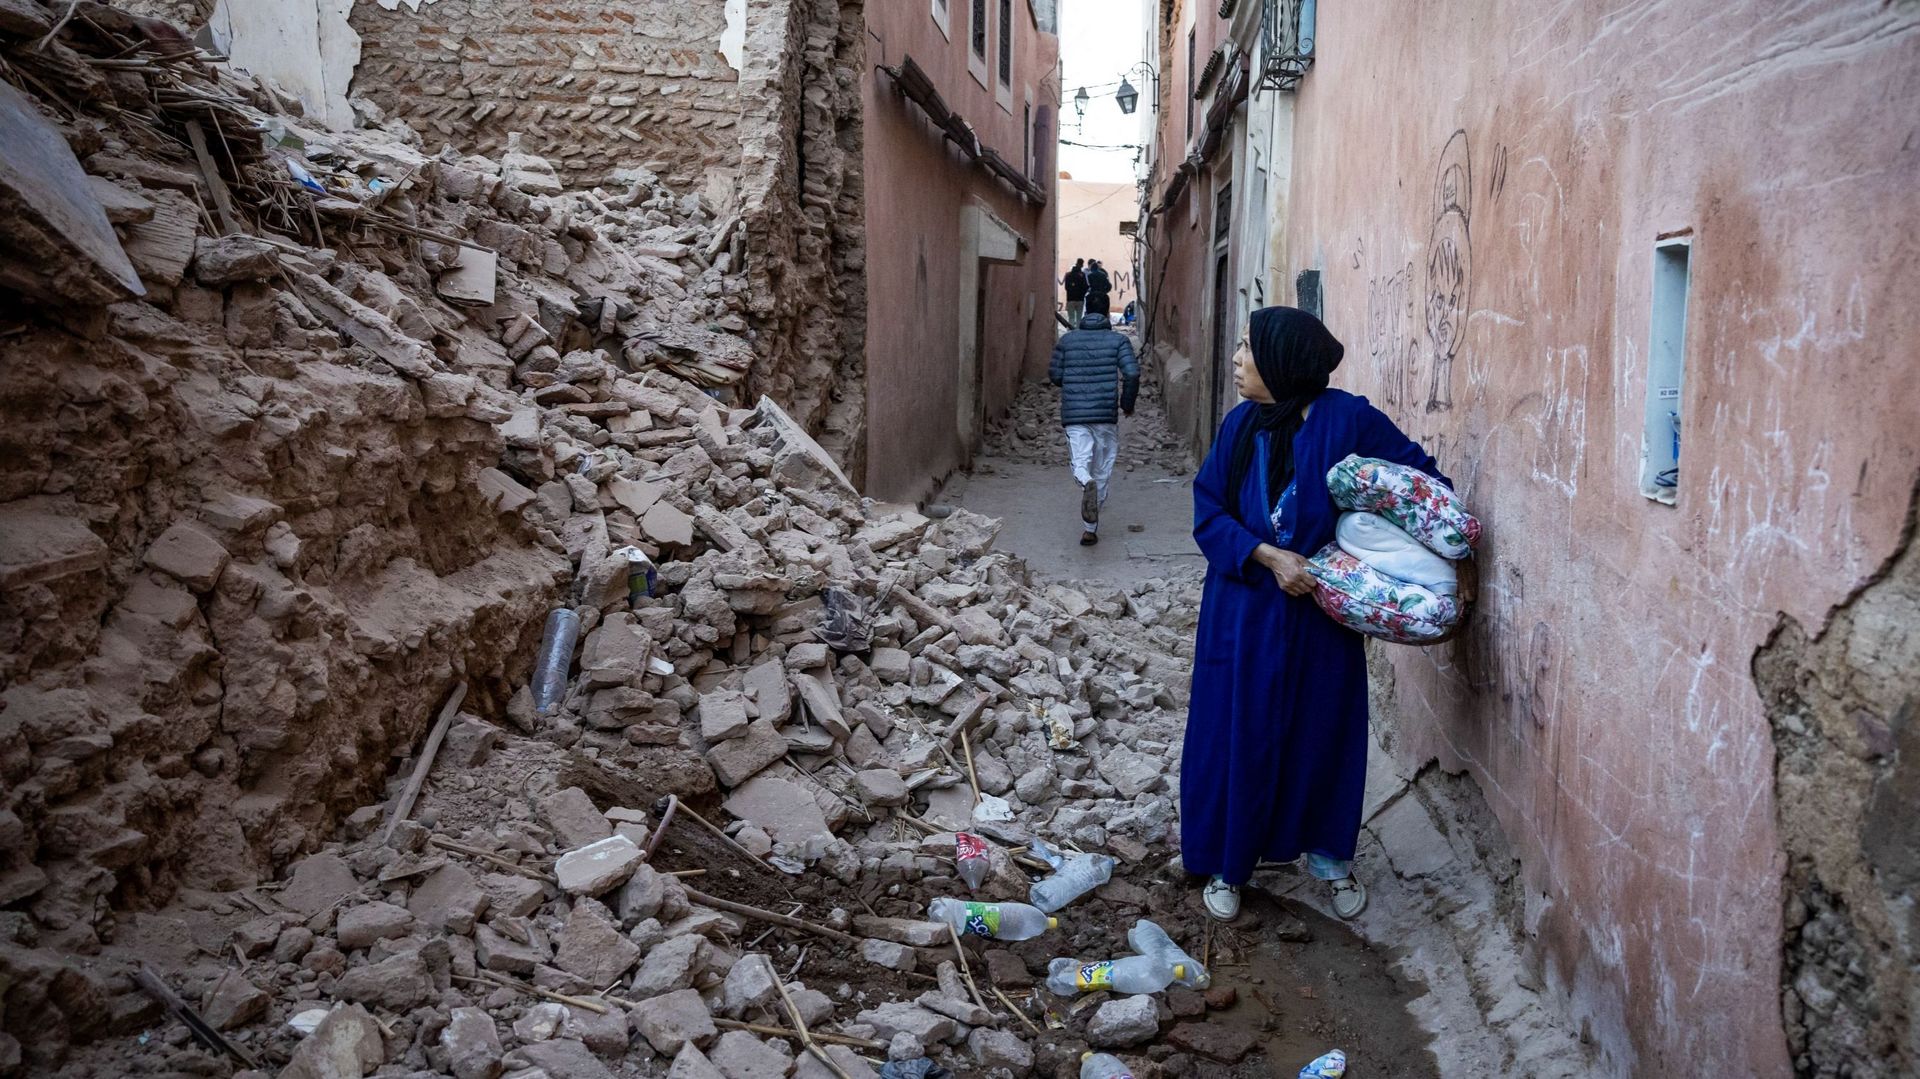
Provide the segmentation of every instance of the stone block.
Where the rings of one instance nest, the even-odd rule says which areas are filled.
[[[1097,1048],[1126,1048],[1144,1043],[1157,1035],[1159,1022],[1156,1003],[1152,995],[1136,995],[1115,998],[1104,1002],[1095,1012],[1086,1029],[1088,1043]]]
[[[699,992],[690,988],[665,993],[640,1002],[631,1012],[631,1021],[634,1028],[657,1051],[666,1055],[679,1054],[685,1046],[704,1046],[715,1037],[717,1030]]]
[[[572,895],[598,896],[625,882],[644,857],[640,848],[625,836],[615,835],[573,850],[561,856],[555,864],[555,875],[562,890]]]

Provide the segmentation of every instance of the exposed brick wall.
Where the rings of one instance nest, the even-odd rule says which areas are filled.
[[[521,131],[525,148],[550,158],[568,183],[591,184],[615,167],[645,164],[680,188],[693,189],[712,165],[738,160],[740,105],[738,74],[719,52],[725,23],[724,0],[604,0],[591,4],[497,0],[438,0],[412,12],[404,4],[389,12],[373,2],[356,3],[350,21],[364,41],[353,90],[421,131],[432,148],[445,141],[464,151],[497,154],[511,131]]]

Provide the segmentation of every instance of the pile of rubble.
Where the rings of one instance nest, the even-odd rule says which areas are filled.
[[[10,641],[0,752],[0,1073],[213,1073],[232,1064],[283,1076],[858,1075],[931,1055],[964,1074],[1042,1074],[1072,1067],[1084,1045],[1139,1046],[1178,1015],[1189,1033],[1153,1049],[1167,1073],[1249,1051],[1204,1038],[1205,1000],[1087,997],[1070,1010],[1031,988],[1054,955],[1118,953],[1133,915],[1173,910],[1181,892],[1162,870],[1177,794],[1170,770],[1195,599],[1190,582],[1141,581],[1125,591],[1040,586],[993,544],[995,523],[961,511],[937,519],[859,499],[822,449],[768,399],[746,405],[756,356],[742,305],[738,217],[635,171],[618,190],[564,191],[538,157],[427,153],[405,128],[328,132],[300,122],[283,93],[211,64],[171,26],[82,2],[65,19],[35,0],[0,0],[0,209],[7,369],[18,372],[0,558]],[[1034,838],[1117,854],[1122,877],[1067,912],[1067,934],[984,951],[923,920],[929,898],[962,893],[951,858],[962,827],[996,840],[987,898],[1025,898]],[[532,683],[542,615],[556,603],[575,612],[584,635],[560,700],[536,703]]]

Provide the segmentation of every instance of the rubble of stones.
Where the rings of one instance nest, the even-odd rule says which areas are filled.
[[[1176,1016],[1164,1000],[1096,996],[1050,1008],[1030,988],[1051,953],[1120,948],[1126,924],[1080,926],[1073,937],[981,950],[961,973],[946,929],[921,921],[928,899],[964,890],[952,875],[953,830],[967,827],[997,841],[987,898],[1024,900],[1033,866],[1014,860],[1029,838],[1114,853],[1131,866],[1165,863],[1178,789],[1169,769],[1195,597],[1189,583],[1080,590],[1032,582],[1022,562],[992,550],[996,523],[959,510],[937,519],[861,499],[772,401],[743,407],[755,357],[742,303],[738,217],[633,170],[620,188],[566,192],[539,158],[511,152],[499,161],[428,150],[404,127],[325,132],[288,115],[285,96],[177,51],[185,36],[93,3],[55,35],[56,13],[33,0],[3,0],[0,39],[10,60],[50,33],[35,72],[72,71],[65,99],[21,115],[69,145],[145,293],[105,302],[76,245],[72,277],[42,264],[39,279],[83,294],[37,316],[97,335],[203,325],[259,367],[247,385],[267,405],[229,431],[272,430],[274,388],[338,363],[396,387],[406,409],[484,427],[462,480],[552,554],[554,602],[577,610],[584,633],[563,703],[541,715],[530,695],[531,655],[515,653],[505,705],[454,717],[412,813],[393,812],[412,761],[393,771],[387,797],[348,815],[320,851],[288,850],[279,880],[234,891],[184,893],[175,912],[107,911],[114,888],[141,876],[150,838],[123,821],[68,814],[72,857],[50,875],[32,853],[49,841],[47,799],[145,772],[149,761],[103,764],[113,739],[33,725],[38,698],[20,696],[0,717],[9,800],[0,812],[0,1074],[224,1073],[231,1064],[206,1043],[223,1037],[254,1075],[321,1076],[873,1075],[882,1062],[935,1056],[961,1075],[1024,1075],[1073,1069],[1084,1046],[1140,1047]],[[138,554],[145,582],[176,582],[188,604],[154,628],[160,646],[237,567],[238,544],[216,528],[180,522]],[[256,126],[263,145],[217,180],[179,138],[180,117],[216,97],[222,134],[236,116]],[[281,193],[289,146],[326,192],[301,205],[315,232],[280,232],[248,194]],[[300,568],[300,538],[262,512],[232,523],[282,573]],[[8,586],[98,570],[105,559],[17,561],[8,549]],[[702,892],[825,926],[853,944],[701,903]],[[220,929],[181,956],[158,945],[175,918]],[[628,547],[657,565],[653,595],[633,594]],[[146,958],[181,1010],[138,987]],[[200,754],[191,770],[225,776],[231,758]],[[831,1066],[804,1049],[799,1024],[820,1037]],[[138,49],[169,58],[146,67],[116,59]],[[701,848],[702,814],[729,835]],[[59,231],[31,237],[61,255]],[[42,902],[57,891],[98,905]],[[347,766],[387,768],[381,752]],[[667,797],[687,805],[668,827]]]

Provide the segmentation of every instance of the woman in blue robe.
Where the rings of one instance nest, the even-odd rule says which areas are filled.
[[[1290,862],[1305,856],[1310,873],[1331,883],[1335,913],[1350,919],[1364,909],[1367,893],[1350,871],[1359,826],[1369,740],[1366,662],[1362,636],[1338,624],[1316,607],[1306,559],[1333,540],[1338,513],[1325,486],[1328,469],[1352,453],[1419,468],[1449,484],[1432,458],[1364,398],[1327,386],[1345,351],[1317,317],[1291,307],[1255,310],[1235,358],[1235,385],[1246,400],[1229,413],[1194,484],[1195,539],[1209,563],[1198,622],[1192,691],[1181,774],[1181,853],[1188,873],[1210,877],[1202,901],[1213,916],[1231,920],[1239,911],[1239,892],[1259,861]]]

